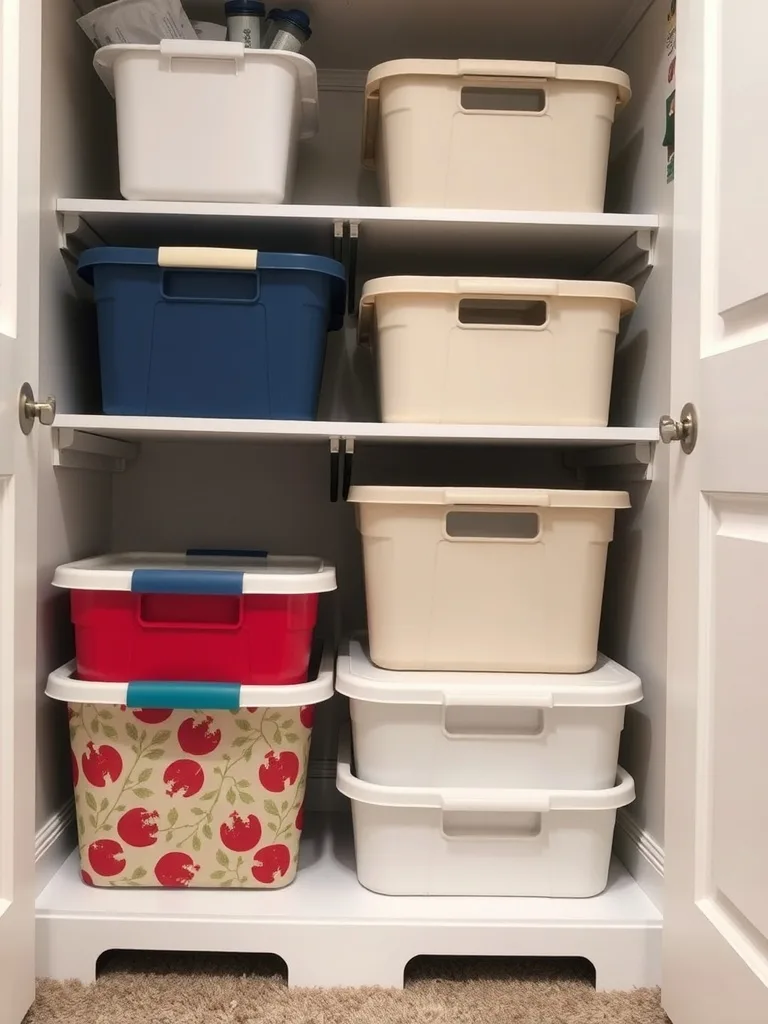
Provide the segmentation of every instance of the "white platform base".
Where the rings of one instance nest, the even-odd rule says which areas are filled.
[[[598,990],[624,990],[660,984],[661,915],[619,863],[614,861],[608,888],[602,895],[588,900],[449,897],[385,897],[365,890],[357,883],[349,824],[345,816],[335,816],[330,825],[309,832],[305,838],[297,881],[284,890],[262,892],[95,889],[81,884],[77,856],[74,852],[37,899],[37,975],[93,982],[98,958],[107,949],[273,953],[287,964],[289,985],[297,987],[372,986],[403,988],[405,966],[417,955],[472,956],[582,957],[594,964]]]

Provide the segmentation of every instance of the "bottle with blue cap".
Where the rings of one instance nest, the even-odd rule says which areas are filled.
[[[299,52],[304,44],[311,37],[310,19],[304,11],[297,9],[290,9],[286,10],[275,8],[270,11],[267,17],[270,23],[269,36],[269,48],[275,50],[285,50],[295,52]]]
[[[259,49],[262,45],[262,24],[265,14],[265,5],[259,0],[228,0],[225,4],[225,10],[227,25],[227,40],[242,43],[247,49]]]

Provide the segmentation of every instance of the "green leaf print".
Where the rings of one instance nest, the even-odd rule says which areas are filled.
[[[213,800],[217,794],[217,790],[211,790],[202,795],[201,800],[206,801]]]
[[[167,819],[169,826],[175,825],[177,821],[179,816],[178,812],[176,808],[171,808],[168,812]]]
[[[244,719],[236,719],[235,723],[239,729],[245,732],[249,732],[252,731],[250,723]]]
[[[246,792],[241,791],[239,794],[241,802],[245,804],[250,804],[255,803],[255,798],[250,794]]]
[[[219,849],[216,854],[216,860],[222,867],[229,868],[229,859],[227,854],[225,854],[223,850]]]
[[[209,877],[212,879],[217,880],[223,879],[227,873],[223,870],[218,870],[211,873]]]
[[[138,797],[143,799],[153,796],[153,791],[145,787],[138,787],[133,790],[133,793]]]
[[[148,781],[152,774],[152,768],[146,768],[141,771],[138,777],[138,782],[141,783]]]
[[[236,791],[234,788],[230,788],[227,793],[226,799],[229,804],[234,805],[236,801],[237,797]]]
[[[267,813],[279,816],[279,812],[276,804],[273,799],[269,799],[264,802],[264,808],[267,812]]]
[[[211,826],[207,822],[203,825],[202,830],[203,835],[207,840],[211,840],[213,837]]]
[[[293,743],[297,742],[299,738],[297,734],[291,732],[286,734],[285,738],[288,742]]]
[[[241,747],[250,742],[251,742],[250,738],[246,736],[238,736],[233,740],[232,745],[234,747]]]
[[[94,795],[89,789],[86,793],[86,802],[88,807],[94,811],[97,811],[97,804]]]
[[[107,738],[111,739],[115,739],[118,737],[118,733],[116,729],[112,726],[105,723],[102,727],[104,733]]]
[[[192,847],[194,851],[198,852],[201,850],[202,844],[200,838],[197,834],[194,834],[192,838]]]
[[[150,760],[158,760],[164,756],[164,749],[155,748],[147,751],[144,756]]]
[[[138,737],[139,735],[138,730],[134,723],[128,722],[125,726],[126,733],[131,740],[138,741]]]
[[[168,741],[171,736],[170,730],[159,730],[152,738],[150,744],[151,746],[160,745]]]

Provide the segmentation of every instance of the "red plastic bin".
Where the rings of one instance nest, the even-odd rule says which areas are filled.
[[[335,570],[320,559],[237,555],[125,553],[98,557],[58,567],[53,585],[71,590],[71,615],[75,630],[77,670],[81,680],[114,682],[163,681],[239,682],[248,685],[282,685],[306,682],[319,594],[336,589]]]

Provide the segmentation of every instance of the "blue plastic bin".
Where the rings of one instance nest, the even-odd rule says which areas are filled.
[[[97,309],[103,405],[106,414],[291,419],[315,419],[328,331],[342,327],[345,301],[345,274],[340,262],[312,255],[257,252],[257,269],[227,269],[199,266],[202,250],[174,250],[159,263],[159,249],[101,247],[84,252],[78,266],[79,275],[94,286]],[[233,252],[209,250],[212,264],[219,257]]]

